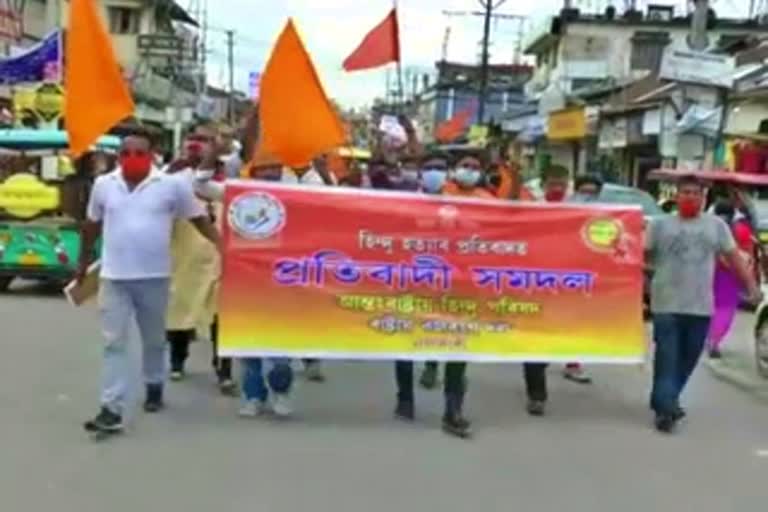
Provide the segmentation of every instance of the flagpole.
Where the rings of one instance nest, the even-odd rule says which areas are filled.
[[[404,112],[405,101],[404,100],[404,89],[403,78],[402,65],[398,60],[397,65],[398,91],[398,106],[401,113]]]
[[[402,59],[402,55],[398,55],[398,59],[396,63],[397,67],[398,93],[398,109],[400,113],[404,113],[405,108],[405,93],[403,81]],[[399,13],[397,0],[393,0],[393,7],[396,11],[396,18]],[[399,35],[399,19],[397,21],[398,41],[398,45],[400,48]]]

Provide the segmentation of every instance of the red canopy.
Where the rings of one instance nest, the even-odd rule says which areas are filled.
[[[721,182],[743,185],[762,186],[768,186],[768,174],[744,173],[737,172],[721,169],[707,170],[667,169],[657,169],[650,172],[648,176],[649,179],[664,181],[676,180],[682,177],[691,176],[695,177],[704,181]]]

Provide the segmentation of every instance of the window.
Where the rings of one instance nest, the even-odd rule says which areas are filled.
[[[114,34],[138,34],[141,15],[140,9],[127,7],[108,7],[108,16],[110,27],[110,32]]]
[[[648,70],[655,71],[660,68],[662,58],[665,47],[669,44],[670,40],[669,35],[665,32],[636,32],[632,39],[632,48],[630,65],[632,70]]]

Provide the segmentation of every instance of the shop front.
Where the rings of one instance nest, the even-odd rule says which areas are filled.
[[[539,145],[538,152],[549,164],[561,165],[569,169],[574,175],[584,172],[586,165],[588,127],[587,113],[585,107],[576,107],[550,112],[547,119],[546,134],[546,140]]]

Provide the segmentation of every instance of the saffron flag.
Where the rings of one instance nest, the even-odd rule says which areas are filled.
[[[262,77],[259,110],[261,127],[260,151],[274,156],[284,164],[293,167],[305,166],[315,157],[346,142],[343,124],[324,92],[313,64],[297,32],[293,21],[289,20],[274,48]]]
[[[75,158],[87,150],[95,141],[123,119],[132,115],[134,110],[134,104],[128,87],[123,77],[108,34],[98,13],[98,7],[95,0],[71,0],[69,15],[70,24],[66,42],[65,67],[65,125],[69,136],[71,153]]]
[[[398,25],[397,9],[393,8],[386,18],[371,31],[367,34],[356,50],[344,61],[343,66],[346,71],[354,71],[370,69],[382,66],[391,62],[400,62],[400,56],[399,23]]]
[[[451,118],[439,124],[435,129],[435,139],[442,143],[449,143],[454,141],[463,135],[470,123],[475,113],[477,103],[474,100],[469,106],[457,113]]]

